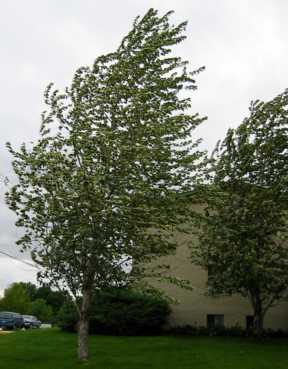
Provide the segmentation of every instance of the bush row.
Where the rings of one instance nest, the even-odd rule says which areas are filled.
[[[244,337],[252,337],[256,334],[251,330],[247,330],[239,326],[229,327],[220,327],[212,329],[201,326],[195,326],[187,325],[168,328],[167,320],[170,312],[170,308],[168,302],[160,297],[133,291],[129,289],[121,288],[115,288],[109,290],[95,293],[90,313],[90,334],[96,334],[119,335],[157,335],[161,334],[170,335],[203,336]],[[74,305],[70,302],[66,302],[61,308],[58,315],[58,324],[62,330],[66,331],[77,332],[77,327],[78,315]],[[288,331],[267,329],[263,333],[262,337],[288,337]]]
[[[201,326],[197,326],[186,325],[182,326],[172,327],[165,330],[165,334],[172,335],[176,335],[199,336],[212,336],[235,337],[253,337],[257,334],[252,330],[248,330],[243,328],[239,326],[227,327],[220,327],[211,329]],[[280,330],[265,329],[263,332],[262,337],[277,338],[281,338],[288,337],[288,331]]]
[[[170,310],[168,302],[162,298],[149,295],[121,288],[122,289],[113,289],[102,292],[97,292],[94,297],[90,313],[90,334],[96,334],[127,335],[150,335],[161,334],[168,317]],[[76,310],[72,303],[66,303],[60,310],[58,317],[58,324],[62,330],[69,331],[76,331],[78,318]]]

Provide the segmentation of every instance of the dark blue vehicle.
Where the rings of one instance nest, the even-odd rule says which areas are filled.
[[[23,328],[24,326],[24,320],[22,316],[20,314],[12,312],[0,312],[0,328],[5,329],[10,329]]]
[[[25,328],[40,328],[41,324],[41,321],[38,320],[37,317],[29,315],[23,315],[24,323]]]

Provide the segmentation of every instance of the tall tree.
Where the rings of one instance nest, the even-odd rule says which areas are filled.
[[[37,316],[41,321],[46,322],[54,318],[55,321],[55,314],[57,314],[63,304],[68,300],[66,295],[57,291],[53,291],[47,286],[42,286],[38,288],[33,284],[29,282],[15,282],[5,289],[4,296],[0,301],[0,310],[4,310],[13,311],[22,314],[28,314]]]
[[[58,291],[59,290],[52,290],[50,286],[47,283],[45,286],[45,284],[39,287],[30,282],[20,282],[16,284],[19,284],[24,287],[31,301],[32,302],[38,299],[44,300],[46,304],[50,306],[52,308],[54,315],[57,314],[60,309],[65,302],[70,299],[69,295],[67,293]]]
[[[45,101],[49,110],[43,113],[40,139],[31,146],[22,145],[19,151],[15,150],[8,144],[9,150],[14,157],[13,167],[19,181],[7,194],[7,203],[18,216],[17,226],[24,227],[25,234],[17,243],[23,248],[30,248],[34,260],[44,267],[43,278],[70,291],[75,297],[79,315],[78,352],[80,360],[86,360],[88,356],[87,344],[89,309],[94,290],[143,277],[150,261],[174,251],[176,246],[169,236],[175,226],[187,218],[186,206],[179,206],[178,192],[191,190],[195,184],[201,154],[197,148],[198,142],[192,140],[192,131],[204,120],[197,115],[189,115],[187,111],[191,106],[190,97],[180,92],[186,89],[196,89],[193,75],[203,69],[190,73],[187,69],[187,62],[178,57],[168,56],[173,46],[183,41],[186,23],[171,25],[169,19],[171,12],[159,17],[156,10],[151,9],[141,18],[136,18],[133,27],[115,52],[97,58],[92,68],[82,67],[76,71],[71,86],[61,93],[50,84],[45,93]],[[125,265],[132,262],[134,266],[129,274]]]
[[[31,305],[31,301],[27,292],[23,285],[19,283],[14,283],[4,290],[4,296],[0,301],[0,309],[3,310],[14,311],[21,314],[28,314],[30,311]]]
[[[53,316],[53,311],[51,305],[48,305],[44,299],[40,298],[37,299],[31,302],[31,304],[30,311],[32,315],[37,317],[40,321],[44,323],[51,322],[51,318],[52,320],[54,318],[55,321],[55,316]]]
[[[250,300],[254,313],[254,324],[258,334],[262,333],[264,317],[267,311],[287,294],[288,280],[288,254],[287,250],[288,234],[288,191],[288,90],[268,102],[254,101],[250,107],[250,114],[237,129],[230,129],[225,139],[215,150],[213,166],[214,174],[214,182],[205,192],[206,209],[200,223],[200,245],[194,245],[192,255],[193,261],[209,269],[208,286],[212,294],[226,294],[239,293]]]

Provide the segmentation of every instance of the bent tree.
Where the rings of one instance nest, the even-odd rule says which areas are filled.
[[[98,57],[92,67],[81,67],[76,72],[70,87],[61,93],[50,84],[44,94],[48,110],[43,113],[39,140],[30,146],[23,144],[17,151],[8,143],[8,148],[14,158],[12,165],[19,181],[7,192],[7,204],[18,215],[17,226],[24,228],[24,236],[18,241],[19,247],[30,249],[33,259],[43,267],[42,279],[67,290],[72,294],[79,313],[78,354],[81,361],[88,358],[87,340],[89,327],[89,309],[94,291],[120,283],[132,283],[146,275],[149,262],[160,256],[173,252],[176,246],[169,237],[174,228],[183,222],[189,214],[184,205],[179,206],[178,192],[190,191],[195,184],[201,152],[197,149],[198,142],[192,139],[192,131],[204,120],[197,115],[191,115],[187,112],[191,106],[190,96],[180,93],[185,89],[196,89],[194,75],[203,69],[189,73],[186,62],[177,57],[169,55],[173,46],[183,41],[186,22],[175,26],[169,23],[170,12],[161,17],[152,8],[141,18],[136,18],[130,31],[115,52]],[[126,263],[133,263],[133,269],[128,273]]]
[[[287,295],[288,279],[288,175],[288,90],[266,103],[260,101],[252,102],[249,115],[237,129],[230,129],[221,145],[218,146],[214,154],[214,182],[207,189],[205,199],[207,206],[202,218],[199,237],[200,245],[194,245],[192,259],[208,269],[208,286],[211,294],[229,294],[238,293],[250,300],[254,314],[255,329],[259,336],[262,332],[265,314],[273,306]]]

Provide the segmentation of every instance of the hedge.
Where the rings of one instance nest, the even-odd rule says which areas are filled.
[[[121,288],[117,288],[95,293],[90,313],[90,334],[97,334],[126,335],[151,335],[160,334],[166,322],[170,312],[170,308],[168,302],[162,298]],[[58,324],[62,330],[69,331],[76,331],[78,318],[76,310],[72,303],[67,303],[61,309],[58,316]]]

